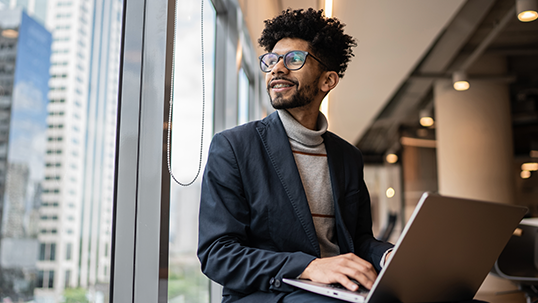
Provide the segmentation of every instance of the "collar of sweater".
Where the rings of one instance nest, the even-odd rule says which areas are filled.
[[[277,111],[282,122],[285,130],[287,134],[288,138],[301,144],[310,147],[314,147],[319,145],[323,143],[322,135],[326,132],[328,127],[328,123],[326,118],[320,111],[318,115],[317,126],[318,130],[311,130],[305,127],[296,120],[290,113],[282,109],[277,110]]]

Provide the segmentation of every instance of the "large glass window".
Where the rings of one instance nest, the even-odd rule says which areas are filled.
[[[0,2],[0,302],[69,302],[74,288],[85,297],[102,297],[108,300],[110,256],[105,253],[105,247],[110,246],[113,191],[120,48],[123,1],[85,0],[72,1],[58,0],[13,0]]]
[[[242,124],[249,121],[249,99],[250,83],[248,78],[243,68],[241,68],[239,72],[238,79],[238,124]]]
[[[170,189],[169,271],[168,294],[169,302],[209,302],[209,281],[201,272],[196,254],[197,244],[197,218],[200,192],[201,176],[213,128],[213,97],[215,42],[215,28],[216,12],[210,0],[203,0],[203,52],[202,54],[201,7],[200,1],[176,0],[175,34],[172,100],[173,106],[171,139],[171,169],[173,176]],[[194,179],[200,170],[198,177],[190,186],[181,186],[176,181],[186,184]],[[204,126],[202,135],[202,109],[205,100]],[[204,74],[202,79],[202,55],[204,60]],[[200,150],[203,139],[203,151]]]

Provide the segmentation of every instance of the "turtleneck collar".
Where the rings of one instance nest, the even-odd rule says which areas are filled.
[[[322,135],[326,132],[328,127],[328,123],[326,117],[319,111],[317,122],[317,130],[311,130],[305,127],[296,120],[288,111],[281,109],[277,110],[277,111],[282,122],[285,130],[289,138],[290,139],[295,141],[306,146],[313,147],[317,146],[323,143]]]

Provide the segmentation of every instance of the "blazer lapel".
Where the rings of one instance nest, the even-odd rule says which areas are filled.
[[[267,153],[284,189],[309,240],[318,256],[322,255],[321,254],[314,226],[303,185],[290,146],[288,138],[277,112],[275,112],[263,120],[266,126],[258,127],[257,130]]]

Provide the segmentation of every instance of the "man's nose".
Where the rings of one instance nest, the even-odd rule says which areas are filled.
[[[286,67],[284,63],[284,58],[279,58],[279,60],[273,67],[271,71],[272,74],[284,73],[288,73],[289,71]]]

